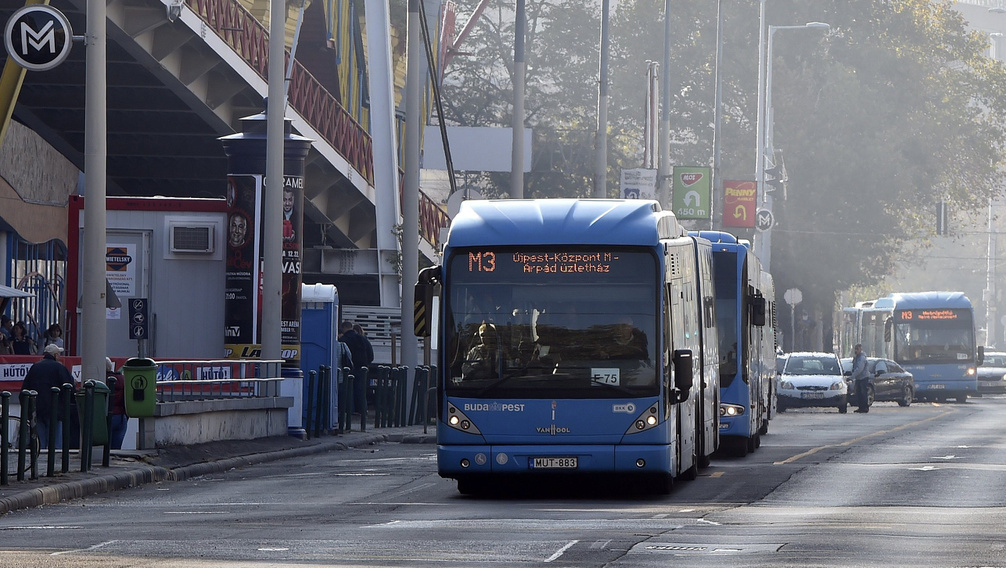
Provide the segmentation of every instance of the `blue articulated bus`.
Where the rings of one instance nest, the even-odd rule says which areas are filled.
[[[767,433],[770,419],[774,416],[776,405],[776,341],[775,294],[773,281],[747,243],[726,232],[702,231],[693,234],[711,242],[713,251],[716,311],[718,319],[720,400],[719,407],[720,446],[724,453],[742,457],[760,446],[761,436]]]
[[[870,303],[858,305],[860,326],[858,341],[868,355],[893,359],[913,375],[915,384],[915,397],[922,400],[945,401],[952,398],[959,402],[965,402],[969,396],[977,396],[977,368],[983,356],[983,347],[977,346],[972,303],[963,292],[930,291],[913,293],[895,293]]]
[[[636,476],[654,490],[666,492],[675,478],[692,478],[716,449],[718,378],[702,363],[708,356],[716,360],[716,323],[709,271],[712,265],[709,243],[687,235],[673,215],[651,200],[550,199],[542,200],[469,200],[452,220],[441,265],[422,270],[416,292],[417,308],[424,309],[439,288],[440,308],[437,318],[438,471],[442,477],[456,479],[461,493],[491,490],[498,479],[519,480],[559,474]]]

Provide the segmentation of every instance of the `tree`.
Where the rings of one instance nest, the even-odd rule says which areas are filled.
[[[890,273],[907,245],[918,246],[934,235],[936,204],[943,198],[957,211],[976,211],[1001,185],[1006,101],[1003,97],[1005,75],[1001,65],[986,58],[987,37],[968,29],[960,14],[946,5],[923,0],[905,0],[898,2],[862,1],[836,5],[819,17],[835,29],[821,49],[810,53],[785,46],[775,62],[776,145],[798,150],[787,154],[790,187],[787,198],[777,209],[778,228],[773,231],[772,270],[779,288],[800,287],[807,303],[827,315],[835,303],[836,292],[857,285],[873,285]],[[777,36],[777,46],[792,38]]]
[[[888,274],[907,250],[919,250],[933,234],[936,202],[946,199],[955,211],[977,211],[1002,184],[1006,122],[1006,69],[985,56],[989,38],[971,30],[951,5],[931,0],[773,0],[767,3],[767,23],[782,26],[817,20],[831,24],[831,32],[812,31],[777,34],[773,61],[774,147],[785,150],[789,184],[786,195],[777,195],[772,264],[777,290],[800,287],[806,308],[827,315],[834,307],[837,290],[875,284]],[[527,196],[589,196],[593,173],[593,137],[596,120],[599,2],[529,0],[527,103],[528,123],[535,130],[534,171],[527,178]],[[684,165],[712,164],[716,1],[686,0],[672,3],[671,85],[661,86],[671,92],[672,164]],[[639,166],[643,121],[643,75],[647,60],[663,59],[663,0],[620,0],[612,16],[611,92],[609,112],[609,186],[614,192],[619,168]],[[758,2],[722,0],[724,15],[722,86],[722,179],[754,179],[758,61]],[[473,55],[448,72],[451,120],[461,125],[510,125],[513,14],[499,4],[492,18],[481,24],[465,49]],[[507,174],[493,174],[486,183],[506,188]],[[470,11],[476,0],[465,0],[459,12]],[[758,238],[753,232],[738,231],[739,238]]]

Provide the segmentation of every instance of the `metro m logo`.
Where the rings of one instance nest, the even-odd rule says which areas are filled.
[[[56,54],[56,36],[53,21],[48,21],[42,29],[37,32],[28,25],[27,22],[21,22],[20,26],[21,46],[21,53],[25,54],[29,54],[29,46],[40,52],[45,45],[48,44],[50,54]]]
[[[33,71],[43,71],[51,69],[63,62],[68,57],[74,38],[71,25],[63,13],[45,4],[32,4],[24,7],[14,12],[4,27],[4,46],[12,60],[25,69]]]

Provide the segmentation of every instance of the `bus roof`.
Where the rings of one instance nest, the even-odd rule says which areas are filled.
[[[690,235],[699,237],[707,240],[714,244],[736,244],[750,249],[750,241],[743,239],[739,239],[734,235],[730,233],[722,231],[712,231],[704,230],[702,231],[689,231]]]
[[[662,239],[686,235],[671,211],[662,211],[657,201],[643,200],[588,199],[551,199],[521,200],[506,199],[502,200],[468,200],[463,202],[459,212],[452,221],[446,244],[450,247],[500,245],[565,244],[645,245],[654,246]]]
[[[972,304],[968,298],[963,292],[931,291],[927,292],[907,293],[895,293],[888,296],[893,302],[893,309],[913,309],[939,307],[948,308],[971,308]]]

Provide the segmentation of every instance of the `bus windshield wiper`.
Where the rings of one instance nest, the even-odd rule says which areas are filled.
[[[506,374],[483,388],[475,394],[475,398],[479,398],[481,397],[498,386],[512,379],[523,375],[517,372],[511,372],[510,374]]]

